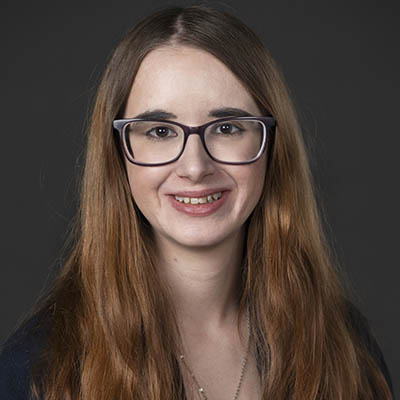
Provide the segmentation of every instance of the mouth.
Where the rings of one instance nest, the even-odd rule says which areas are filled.
[[[229,196],[230,190],[222,189],[208,189],[210,190],[196,191],[183,191],[178,193],[172,194],[168,196],[170,200],[172,207],[176,210],[187,215],[197,217],[204,217],[215,213],[225,204]]]
[[[197,197],[181,196],[175,195],[173,196],[175,200],[181,203],[195,205],[213,203],[218,200],[222,197],[222,192],[217,192],[209,194],[207,196]]]

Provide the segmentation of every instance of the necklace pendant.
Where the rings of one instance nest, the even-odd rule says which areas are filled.
[[[209,399],[208,398],[205,393],[204,389],[201,386],[198,390],[201,398],[205,400]]]

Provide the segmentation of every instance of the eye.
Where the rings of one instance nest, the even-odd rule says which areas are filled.
[[[170,128],[166,126],[156,126],[146,132],[145,135],[151,138],[158,139],[165,139],[175,137],[179,135]]]
[[[230,135],[239,133],[244,129],[242,129],[231,123],[223,123],[215,127],[217,128],[215,129],[216,133],[218,133],[226,135]]]

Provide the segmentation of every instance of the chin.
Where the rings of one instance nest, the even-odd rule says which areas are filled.
[[[174,234],[165,232],[164,237],[166,237],[170,240],[181,246],[193,248],[206,248],[218,246],[231,237],[232,235],[226,234],[230,230],[225,229],[221,226],[218,230],[216,226],[212,226],[214,227],[209,227],[203,231],[203,230],[190,229],[182,230],[178,234]]]
[[[177,241],[181,246],[194,249],[205,249],[214,247],[222,243],[222,240],[214,240],[206,239],[202,240],[198,238],[194,238],[191,240],[190,238],[186,238],[183,240]]]

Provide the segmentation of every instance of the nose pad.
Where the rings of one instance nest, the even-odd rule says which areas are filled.
[[[205,176],[213,173],[215,166],[214,162],[207,153],[199,136],[197,135],[190,135],[187,140],[184,151],[179,159],[178,158],[176,172],[179,177],[186,177],[194,181],[200,181]]]

